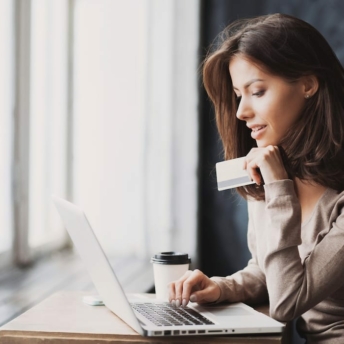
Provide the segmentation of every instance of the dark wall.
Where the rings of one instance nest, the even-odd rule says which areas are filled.
[[[200,113],[200,151],[199,184],[199,249],[200,267],[203,272],[209,276],[218,275],[223,276],[231,274],[245,266],[249,258],[246,236],[247,230],[247,203],[232,190],[218,192],[217,188],[215,168],[216,163],[223,160],[222,144],[217,133],[213,109],[207,97],[203,88],[201,88]],[[201,61],[204,59],[207,49],[218,33],[232,21],[243,16],[256,16],[264,13],[261,1],[251,1],[203,0],[201,11]]]
[[[199,110],[200,116],[199,175],[199,214],[198,218],[199,236],[198,240],[200,269],[210,276],[219,275],[225,276],[231,274],[245,266],[249,258],[246,238],[247,230],[247,204],[241,197],[229,190],[220,192],[217,189],[215,163],[223,160],[222,147],[217,131],[212,107],[202,87],[200,87],[200,106]],[[293,15],[308,22],[314,26],[324,35],[336,52],[340,60],[344,62],[344,23],[343,19],[344,11],[344,1],[338,0],[279,0],[242,0],[238,1],[226,0],[202,0],[201,17],[201,39],[200,62],[204,59],[207,49],[218,33],[234,19],[279,12]]]
[[[343,19],[344,13],[344,1],[340,0],[305,0],[301,1],[297,0],[277,1],[270,0],[265,2],[265,7],[266,13],[271,13],[278,12],[293,15],[311,24],[321,32],[334,50],[341,63],[344,64],[344,43],[343,39],[344,35],[344,23]]]

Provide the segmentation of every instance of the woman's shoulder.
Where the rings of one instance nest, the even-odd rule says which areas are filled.
[[[343,220],[344,218],[344,190],[339,191],[328,187],[325,191],[321,198],[320,198],[316,207],[319,213],[327,213],[327,217],[330,217],[330,214],[337,217],[341,214],[343,214]],[[247,200],[248,207],[248,211],[249,215],[258,214],[262,215],[266,206],[266,201],[262,200],[256,200],[252,198]],[[284,190],[286,185],[290,188],[290,184],[284,183],[284,184],[277,185],[277,184],[273,186],[275,189]],[[283,185],[282,189],[281,185]]]
[[[331,219],[332,220],[340,216],[342,217],[344,222],[344,190],[340,191],[335,190],[330,188],[328,188],[325,192],[321,200],[321,202],[319,202],[319,211],[327,213]]]
[[[340,207],[344,207],[344,190],[340,191],[332,189],[333,188],[328,187],[322,196],[319,201],[319,206],[323,207],[324,208],[332,208],[335,206]]]

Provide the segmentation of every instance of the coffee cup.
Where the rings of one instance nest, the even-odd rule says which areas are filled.
[[[155,284],[156,298],[161,300],[168,301],[168,284],[173,281],[177,280],[187,271],[188,271],[191,260],[188,254],[177,252],[170,251],[172,252],[163,252],[156,254],[151,258],[151,262],[153,263],[154,277]]]

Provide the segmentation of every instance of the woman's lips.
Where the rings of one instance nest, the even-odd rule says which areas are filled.
[[[262,126],[258,127],[252,128],[251,137],[256,140],[260,138],[264,133],[266,128],[266,126]]]

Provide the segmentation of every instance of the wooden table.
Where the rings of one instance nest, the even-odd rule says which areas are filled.
[[[86,344],[95,343],[99,344],[122,343],[232,343],[259,343],[263,344],[282,343],[290,343],[290,331],[287,325],[283,334],[273,335],[225,336],[169,337],[158,337],[152,338],[140,336],[104,306],[90,306],[82,302],[83,297],[91,292],[74,292],[62,291],[53,295],[17,318],[11,321],[0,328],[0,343],[13,344],[34,344],[32,343],[57,344],[67,343],[74,344]],[[256,309],[266,313],[267,307]]]

